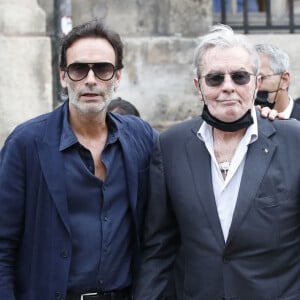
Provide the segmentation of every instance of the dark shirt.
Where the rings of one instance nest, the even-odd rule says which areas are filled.
[[[131,244],[133,236],[133,222],[128,197],[124,164],[122,149],[118,139],[119,133],[116,126],[111,118],[107,115],[108,129],[108,136],[106,144],[101,156],[102,160],[106,167],[107,173],[104,183],[94,175],[94,164],[92,156],[89,150],[81,146],[69,125],[66,110],[60,145],[60,149],[63,153],[64,157],[65,176],[67,191],[70,225],[72,237],[72,253],[68,287],[68,291],[75,293],[82,293],[98,291],[108,291],[123,288],[132,284],[132,260],[133,256]]]

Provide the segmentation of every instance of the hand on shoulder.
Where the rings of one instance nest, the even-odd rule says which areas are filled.
[[[260,105],[256,106],[260,112],[262,117],[264,118],[268,118],[270,120],[275,120],[276,118],[281,119],[285,119],[284,115],[283,113],[279,113],[278,111],[274,109],[270,109],[269,107],[263,107],[262,109]]]

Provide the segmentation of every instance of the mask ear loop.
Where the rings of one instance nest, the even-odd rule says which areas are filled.
[[[279,90],[281,90],[280,85],[282,78],[283,73],[282,72],[280,78],[277,88],[276,93],[274,99],[274,105],[276,102],[276,100]]]
[[[257,91],[257,75],[255,75],[255,87],[253,95],[253,99],[252,104],[256,103],[255,102]]]

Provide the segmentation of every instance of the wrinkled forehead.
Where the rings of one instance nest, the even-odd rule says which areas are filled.
[[[238,46],[233,47],[216,47],[210,48],[206,50],[203,56],[202,63],[202,70],[205,74],[211,71],[230,72],[238,70],[245,70],[249,72],[253,72],[253,68],[251,62],[251,58],[249,52],[245,48]]]

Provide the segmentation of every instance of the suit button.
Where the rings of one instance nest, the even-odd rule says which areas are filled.
[[[67,250],[62,250],[60,254],[61,257],[64,258],[68,258],[69,256],[69,254]]]
[[[223,263],[229,263],[230,261],[230,257],[227,256],[223,256]]]
[[[62,293],[57,291],[55,293],[55,299],[59,299],[57,300],[62,299]]]

